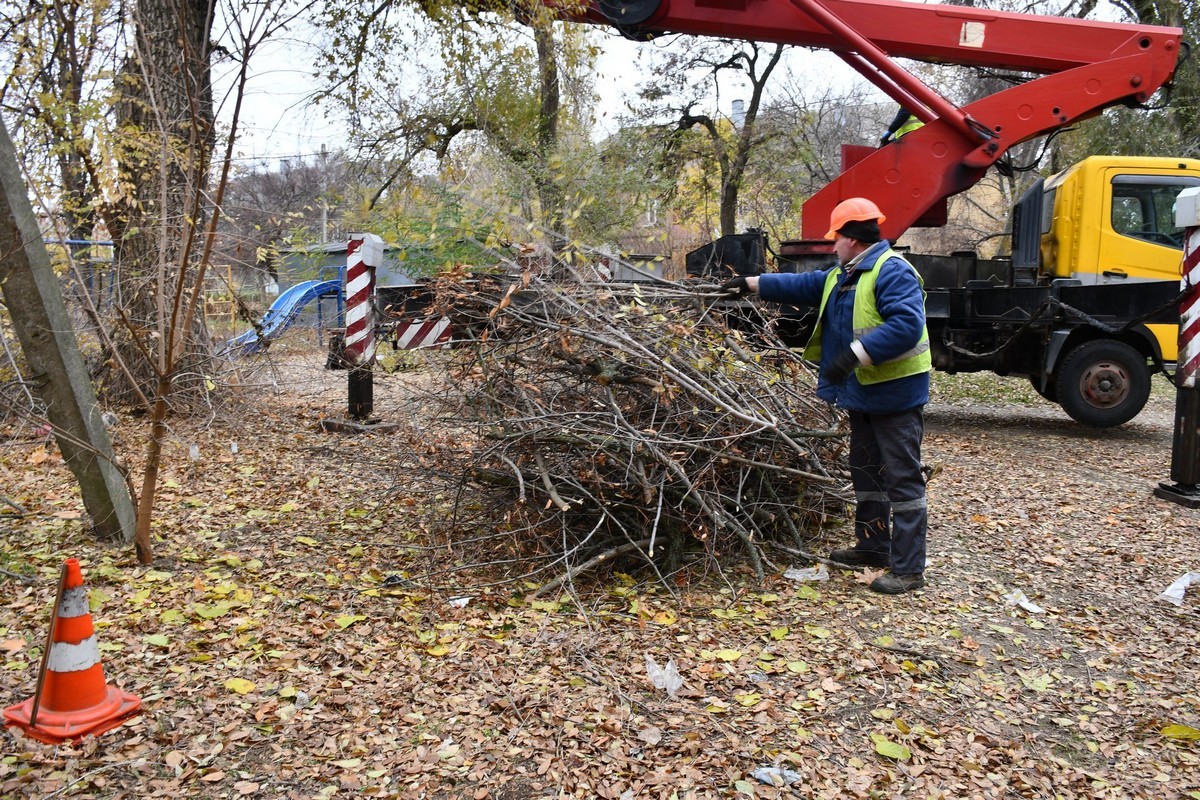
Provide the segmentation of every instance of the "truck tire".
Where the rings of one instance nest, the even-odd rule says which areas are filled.
[[[1053,403],[1057,403],[1057,379],[1053,375],[1047,383],[1045,389],[1042,388],[1041,381],[1041,377],[1036,375],[1030,375],[1028,378],[1032,387],[1037,394],[1046,400]]]
[[[1140,412],[1148,400],[1150,388],[1150,371],[1145,357],[1130,345],[1116,340],[1099,339],[1087,342],[1069,352],[1060,365],[1055,389],[1059,403],[1069,416],[1081,424],[1101,428],[1113,427],[1127,422]]]

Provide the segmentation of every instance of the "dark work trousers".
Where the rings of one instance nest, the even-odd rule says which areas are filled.
[[[855,531],[860,549],[890,553],[892,572],[900,574],[923,573],[926,556],[927,507],[920,451],[923,433],[922,407],[894,414],[868,414],[850,411],[850,444],[849,465],[857,502],[855,522]]]

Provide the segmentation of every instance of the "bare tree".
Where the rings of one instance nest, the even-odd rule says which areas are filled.
[[[644,106],[640,111],[644,119],[657,120],[665,136],[666,147],[680,164],[702,155],[683,146],[686,134],[694,129],[702,131],[719,175],[718,202],[718,222],[721,235],[736,233],[739,195],[751,157],[764,140],[757,123],[763,106],[765,89],[781,59],[785,46],[721,39],[681,37],[662,53],[652,69],[653,77],[639,90]],[[747,99],[740,98],[742,112],[735,118],[721,117],[711,111],[710,97],[720,97],[724,82],[745,82],[749,87]]]
[[[81,255],[84,241],[92,239],[97,222],[107,216],[109,195],[102,153],[107,138],[104,115],[110,83],[93,77],[108,70],[121,33],[118,9],[112,5],[57,1],[45,4],[9,5],[12,16],[0,16],[0,61],[7,68],[0,91],[0,107],[13,121],[12,130],[26,170],[56,212],[57,236],[69,243],[72,254]],[[83,270],[90,265],[81,258],[78,263]]]
[[[430,4],[424,7],[425,22],[415,22],[411,5],[386,1],[356,22],[337,9],[325,21],[353,44],[354,52],[331,65],[329,93],[355,115],[358,146],[389,162],[389,168],[370,200],[373,207],[388,191],[412,178],[428,160],[441,164],[451,153],[454,146],[476,135],[518,175],[516,188],[533,187],[526,207],[556,249],[565,244],[567,182],[561,166],[565,134],[578,128],[571,120],[590,103],[590,93],[581,86],[590,61],[578,26],[564,26],[538,1],[514,3],[515,18],[486,3],[473,8],[450,4]],[[423,63],[419,52],[431,49],[442,55],[439,63]],[[405,52],[405,59],[365,58],[367,53]],[[408,83],[398,69],[407,69]]]
[[[870,91],[865,82],[843,88],[814,84],[809,74],[796,74],[789,71],[777,82],[773,100],[760,112],[759,123],[764,132],[764,140],[748,173],[747,209],[754,210],[753,218],[778,240],[799,236],[801,206],[806,199],[836,177],[841,170],[841,144],[877,144],[881,131],[894,109]]]
[[[322,242],[341,237],[344,230],[341,222],[346,206],[345,191],[358,167],[337,153],[323,153],[317,158],[284,162],[278,169],[258,168],[239,171],[231,177],[225,196],[215,253],[216,263],[227,265],[243,277],[264,278],[263,271],[270,272],[277,249],[283,244],[294,241]]]
[[[114,238],[119,283],[113,314],[96,330],[125,395],[148,414],[150,433],[140,485],[126,475],[137,504],[135,547],[142,564],[151,561],[150,528],[169,413],[192,402],[211,403],[211,364],[202,304],[204,275],[211,259],[251,56],[262,41],[287,24],[297,9],[235,3],[219,6],[209,0],[139,0],[131,9],[127,41],[115,32],[106,39],[105,61],[91,61],[101,50],[78,47],[96,37],[81,33],[81,24],[111,7],[106,4],[53,7],[53,14],[18,18],[23,36],[12,53],[5,98],[23,97],[24,142],[34,161],[61,153],[62,176],[82,174],[87,180],[65,181],[66,192],[45,193],[44,213],[74,230],[82,218],[66,211],[94,208]],[[211,76],[216,37],[227,42],[235,66],[229,134],[220,158],[216,158],[216,115]],[[115,81],[79,77],[115,75]],[[40,91],[46,84],[59,87],[57,92]],[[214,162],[220,165],[210,192]],[[226,26],[214,31],[217,18]]]

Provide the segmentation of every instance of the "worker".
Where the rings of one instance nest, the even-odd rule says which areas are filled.
[[[901,106],[885,133],[881,138],[880,143],[881,147],[923,126],[924,123],[903,106]]]
[[[839,203],[833,210],[828,233],[839,263],[827,270],[802,273],[774,273],[729,279],[722,287],[728,294],[757,293],[765,300],[818,308],[818,320],[803,357],[819,364],[817,396],[848,412],[850,431],[849,467],[856,499],[854,530],[857,541],[854,547],[832,551],[830,559],[841,564],[889,569],[868,585],[878,593],[899,594],[924,587],[927,522],[925,483],[922,471],[923,406],[928,402],[931,358],[925,320],[923,283],[916,270],[881,238],[880,224],[887,218],[872,200],[855,196]]]

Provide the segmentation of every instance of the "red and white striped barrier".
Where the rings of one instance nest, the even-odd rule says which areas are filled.
[[[395,342],[396,349],[424,349],[449,347],[452,334],[449,318],[442,317],[429,319],[398,323],[395,329]]]
[[[347,245],[347,265],[345,277],[346,318],[345,347],[344,351],[347,362],[354,366],[364,367],[372,364],[375,358],[375,340],[374,336],[375,318],[374,306],[376,269],[382,264],[383,243],[379,236],[369,234],[353,234]]]
[[[1185,229],[1185,247],[1181,268],[1182,280],[1178,355],[1175,374],[1176,398],[1170,476],[1173,483],[1160,483],[1153,495],[1193,508],[1200,508],[1200,392],[1196,385],[1196,375],[1200,362],[1200,187],[1190,187],[1180,192],[1175,201],[1175,227]]]
[[[1196,388],[1197,371],[1200,367],[1200,227],[1188,227],[1186,231],[1185,249],[1182,270],[1183,277],[1182,288],[1186,293],[1180,305],[1180,324],[1177,386],[1192,389]]]

